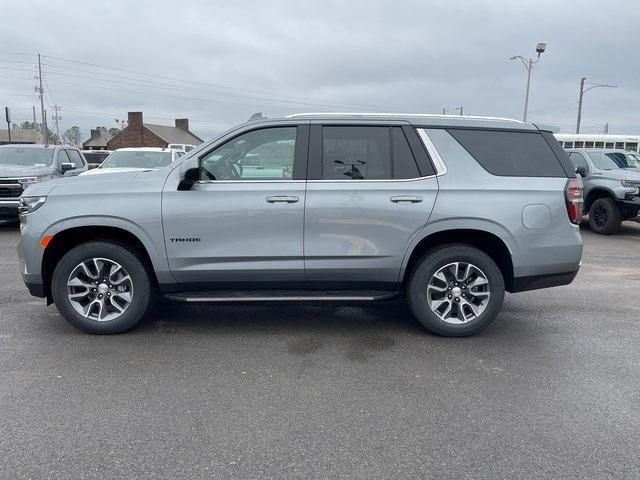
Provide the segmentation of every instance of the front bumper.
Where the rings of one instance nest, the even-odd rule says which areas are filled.
[[[17,219],[19,215],[18,206],[19,208],[20,203],[19,199],[2,199],[0,202],[0,219]]]

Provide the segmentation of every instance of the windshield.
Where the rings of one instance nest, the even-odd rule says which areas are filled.
[[[8,148],[4,147],[0,149],[0,165],[15,165],[26,166],[43,167],[47,166],[51,163],[53,156],[53,149],[43,148],[24,148],[16,147]]]
[[[622,165],[626,165],[624,158],[621,159],[616,156],[614,156],[618,154],[604,154],[601,152],[588,152],[588,154],[597,169],[605,170],[609,170],[623,168]],[[613,157],[609,155],[614,155]]]
[[[148,168],[155,169],[171,164],[171,152],[145,151],[115,151],[109,155],[99,168]]]

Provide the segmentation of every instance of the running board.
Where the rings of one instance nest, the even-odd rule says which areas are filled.
[[[193,292],[164,294],[165,298],[170,300],[191,303],[241,302],[272,302],[295,301],[328,301],[367,302],[387,300],[397,297],[400,293],[387,291],[306,291],[302,290],[294,291],[272,291],[267,290],[263,291],[227,291]]]

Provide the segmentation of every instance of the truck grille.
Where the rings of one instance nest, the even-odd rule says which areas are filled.
[[[16,198],[21,195],[23,190],[21,184],[17,182],[13,179],[0,179],[0,198]]]

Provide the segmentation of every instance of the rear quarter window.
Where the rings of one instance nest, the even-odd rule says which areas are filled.
[[[547,141],[540,132],[522,132],[464,129],[449,129],[448,131],[476,160],[483,168],[493,175],[504,176],[533,177],[566,177],[567,174]]]

